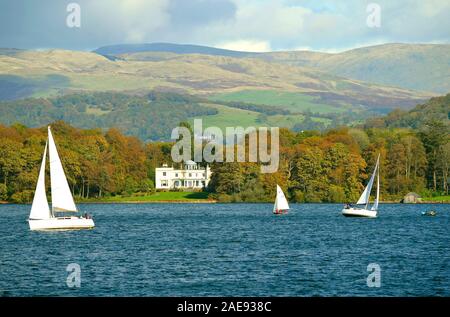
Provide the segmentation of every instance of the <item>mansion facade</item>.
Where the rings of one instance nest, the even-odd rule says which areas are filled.
[[[210,179],[211,173],[209,165],[205,168],[201,167],[195,162],[189,160],[184,163],[184,169],[174,169],[174,167],[169,167],[165,164],[161,167],[155,169],[155,189],[202,189],[208,186]]]

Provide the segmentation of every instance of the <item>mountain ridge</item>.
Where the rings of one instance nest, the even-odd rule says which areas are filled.
[[[330,53],[315,51],[292,51],[250,52],[235,51],[199,45],[164,43],[150,43],[146,44],[125,44],[101,47],[93,51],[106,56],[119,56],[123,54],[132,55],[137,53],[152,52],[160,52],[180,54],[199,54],[217,56],[225,56],[241,58],[258,58],[263,60],[296,66],[311,67],[335,75],[351,79],[415,90],[430,91],[440,94],[450,91],[450,44],[422,44],[388,43],[356,48],[337,53]]]
[[[164,52],[182,54],[198,54],[213,55],[233,57],[246,57],[250,55],[259,54],[256,52],[248,52],[217,48],[208,46],[189,44],[179,44],[163,42],[153,42],[155,43],[132,44],[116,44],[103,46],[91,51],[103,55],[117,55],[129,53],[148,52]]]
[[[149,52],[119,55],[120,59],[114,61],[96,53],[62,50],[51,50],[47,51],[19,51],[14,54],[0,55],[0,99],[6,100],[24,97],[38,97],[80,91],[117,91],[143,93],[153,90],[161,90],[204,95],[247,90],[269,90],[294,92],[312,96],[320,102],[335,106],[340,105],[345,107],[349,105],[391,109],[397,107],[408,108],[432,96],[432,93],[412,91],[348,79],[303,66],[293,66],[282,63],[271,63],[259,58],[241,58],[195,54],[181,54]]]

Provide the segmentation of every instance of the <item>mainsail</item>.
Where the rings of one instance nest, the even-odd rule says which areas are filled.
[[[46,161],[47,147],[47,143],[46,143],[43,156],[39,174],[37,183],[34,197],[29,218],[32,219],[50,219],[51,215],[49,207],[47,200],[45,186],[45,171]]]
[[[366,205],[366,209],[369,202],[370,195],[375,178],[379,164],[379,155],[374,170],[374,171],[365,189],[357,202],[357,204]]]
[[[49,126],[48,130],[49,144],[49,153],[50,169],[51,185],[52,207],[52,211],[77,211],[64,171],[61,163],[51,131]]]
[[[286,198],[282,190],[278,184],[277,187],[277,192],[276,199],[274,204],[273,211],[275,212],[278,210],[288,210],[289,208],[289,206]]]

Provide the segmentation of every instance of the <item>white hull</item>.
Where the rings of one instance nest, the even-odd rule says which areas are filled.
[[[362,209],[354,208],[347,208],[349,209],[344,208],[342,211],[342,214],[347,217],[363,217],[376,218],[377,216],[377,211],[375,210]]]
[[[83,229],[90,229],[94,227],[93,219],[82,218],[76,217],[59,217],[61,218],[40,219],[42,220],[30,219],[28,220],[30,228],[30,230],[60,230]]]
[[[273,211],[273,214],[280,215],[289,213],[288,212],[288,210],[276,210],[278,211]]]

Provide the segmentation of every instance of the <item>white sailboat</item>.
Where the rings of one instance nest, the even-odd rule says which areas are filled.
[[[286,198],[280,186],[278,184],[277,187],[277,192],[275,201],[273,209],[273,213],[276,214],[283,214],[287,213],[289,209],[290,209]]]
[[[45,147],[34,197],[28,221],[30,230],[43,230],[66,229],[88,229],[94,227],[93,219],[86,215],[85,217],[79,216],[57,216],[55,213],[78,212],[63,169],[50,128],[48,126],[48,140]],[[47,147],[49,151],[50,173],[52,208],[50,209],[47,201],[45,185],[45,174]]]
[[[379,200],[380,182],[379,171],[379,163],[380,155],[379,155],[372,175],[365,189],[356,204],[356,206],[352,205],[347,205],[342,211],[342,215],[349,217],[368,217],[373,218],[377,217],[377,213]],[[376,197],[373,205],[369,210],[369,202],[371,190],[375,179],[375,174],[377,178],[377,188]]]

